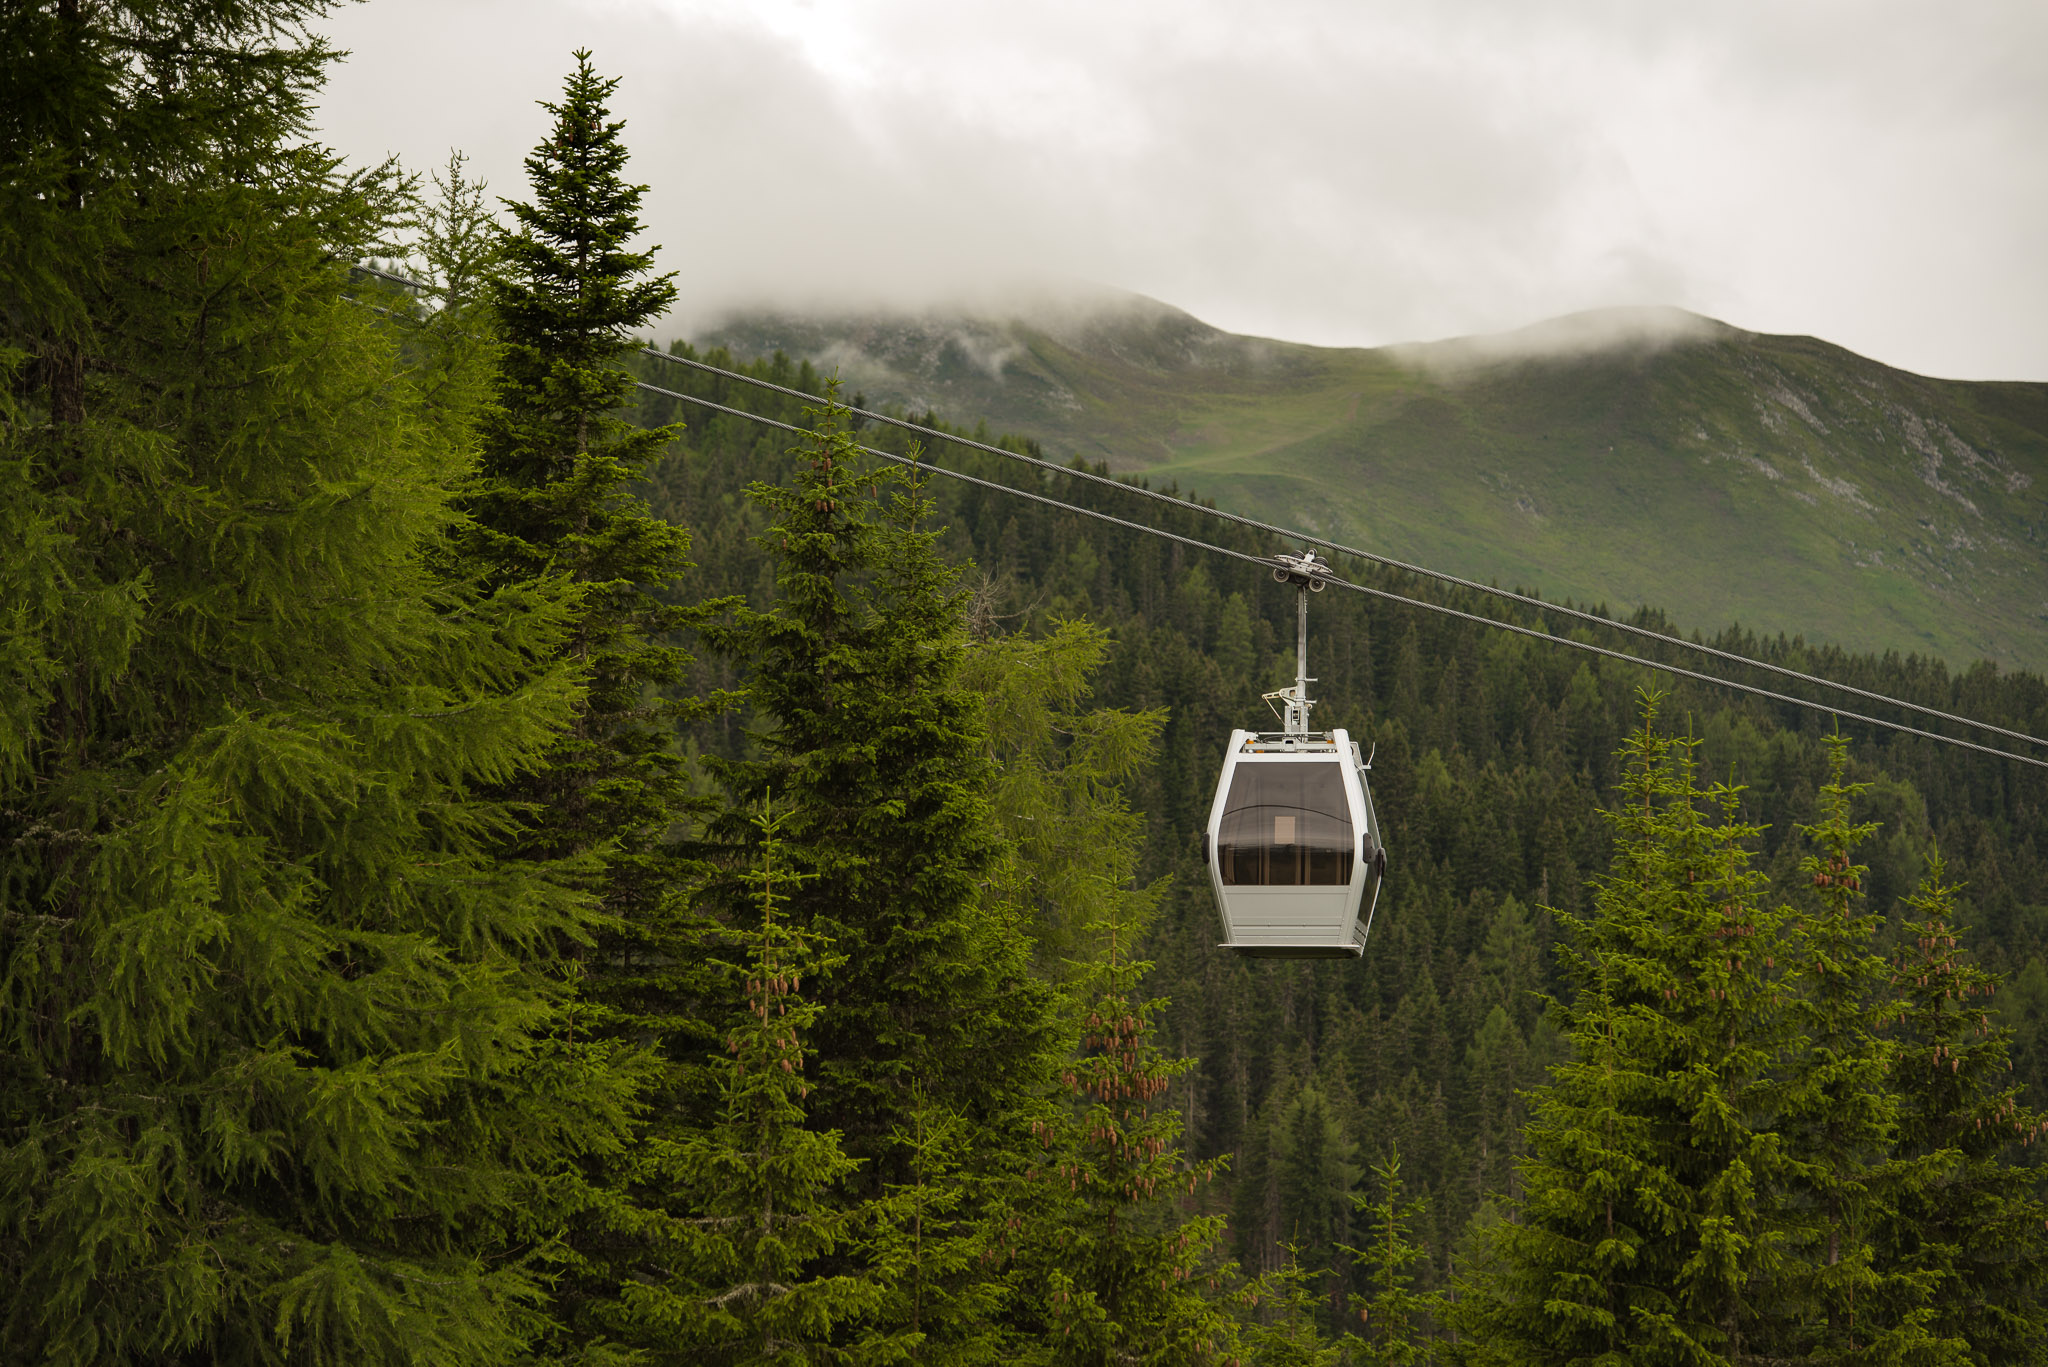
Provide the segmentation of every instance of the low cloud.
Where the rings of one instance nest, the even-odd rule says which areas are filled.
[[[1673,347],[1709,341],[1735,334],[1737,330],[1702,316],[1672,307],[1636,307],[1595,310],[1568,315],[1511,331],[1394,346],[1387,350],[1399,363],[1445,379],[1455,379],[1504,366],[1609,354],[1651,355]]]
[[[1505,330],[1585,309],[1668,304],[1764,331],[1814,333],[1910,369],[1980,378],[2048,378],[2048,160],[2037,153],[2048,101],[2034,55],[2048,45],[2048,5],[2007,0],[1960,8],[1877,0],[1664,7],[1577,0],[1537,7],[1486,0],[1393,8],[1336,0],[1276,0],[1256,15],[1224,0],[1134,0],[1114,7],[1061,0],[1000,9],[914,0],[378,0],[337,10],[327,24],[355,56],[332,80],[321,115],[328,138],[358,161],[392,150],[423,169],[459,145],[503,195],[524,193],[520,158],[539,138],[574,47],[589,46],[618,91],[651,231],[683,292],[669,334],[690,332],[737,305],[921,308],[1021,281],[1081,278],[1163,299],[1228,330],[1338,346]]]

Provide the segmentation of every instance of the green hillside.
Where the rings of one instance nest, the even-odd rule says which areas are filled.
[[[1959,665],[1984,656],[2008,666],[2048,669],[2048,384],[1946,382],[1900,372],[1813,338],[1753,334],[1670,309],[1583,314],[1500,337],[1376,349],[1320,348],[1231,335],[1149,299],[1106,295],[1087,303],[1027,304],[1010,316],[737,317],[697,339],[748,356],[780,350],[837,369],[871,399],[1037,437],[1048,448],[1196,489],[1228,507],[1455,572],[1618,608],[1656,604],[1693,628],[1740,625],[1872,651],[1931,652]]]

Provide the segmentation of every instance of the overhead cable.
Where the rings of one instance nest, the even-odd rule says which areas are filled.
[[[879,412],[851,406],[750,375],[646,347],[637,350],[650,357],[820,405],[831,405],[869,420],[1099,484],[1199,514],[1423,577],[1612,629],[1916,713],[2043,746],[2048,742],[2029,734],[1825,678],[1396,559],[1223,510],[1087,470],[1061,464]],[[2048,761],[1937,733],[1472,613],[1333,577],[1327,581],[1351,590],[1784,703],[2047,768]],[[1270,567],[1272,561],[922,461],[859,445],[867,454],[1219,554]],[[638,389],[801,435],[811,430],[743,409],[634,379]],[[355,270],[425,293],[440,293],[433,285],[374,267],[356,265]]]
[[[1834,716],[2047,769],[2048,760],[1996,748],[1662,662],[1331,576],[1323,582],[1340,588],[1583,651],[1619,661]],[[918,459],[854,443],[855,449],[866,455],[1030,501],[1147,535],[1271,569],[1276,560],[1147,525]],[[813,435],[811,429],[689,394],[635,380],[638,388],[797,435]]]
[[[1178,497],[1171,494],[871,410],[839,404],[854,415],[920,435],[1021,462],[1062,475],[1104,485],[1168,505],[1383,566],[1730,662],[2048,748],[2048,740],[1719,648],[1398,559]],[[648,347],[641,354],[820,405],[827,399],[763,379]]]

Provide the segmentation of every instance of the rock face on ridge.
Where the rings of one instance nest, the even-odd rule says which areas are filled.
[[[1673,309],[1607,310],[1550,321],[1514,333],[1374,349],[1319,348],[1226,333],[1157,301],[1107,292],[1042,296],[979,309],[829,316],[735,316],[695,340],[745,356],[780,350],[837,370],[872,402],[1038,439],[1051,455],[1079,456],[1214,497],[1221,505],[1462,574],[1618,608],[1660,606],[1690,630],[1713,631],[1729,623],[1862,649],[1930,652],[1962,665],[1982,656],[2008,666],[2048,669],[2048,384],[1938,381],[1895,370],[1813,338],[1759,335]]]

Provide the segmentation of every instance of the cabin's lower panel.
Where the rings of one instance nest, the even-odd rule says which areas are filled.
[[[1363,949],[1355,937],[1354,891],[1349,887],[1321,888],[1248,887],[1240,885],[1223,888],[1224,948],[1246,957],[1305,958],[1356,958]]]

